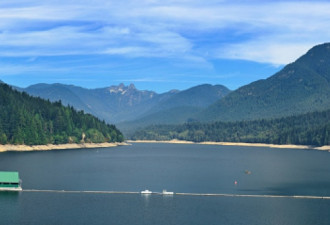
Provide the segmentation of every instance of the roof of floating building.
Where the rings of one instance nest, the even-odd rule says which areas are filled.
[[[19,183],[20,179],[19,181],[19,173],[17,172],[6,172],[0,171],[0,182],[3,183]]]

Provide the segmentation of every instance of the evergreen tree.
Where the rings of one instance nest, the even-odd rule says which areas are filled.
[[[154,125],[138,131],[134,133],[130,139],[166,140],[175,139],[199,142],[206,141],[229,142],[265,143],[276,144],[286,144],[309,145],[319,146],[330,145],[330,110],[325,111],[309,113],[301,115],[280,118],[276,119],[232,122],[223,122],[203,123],[195,122],[178,125]]]
[[[60,101],[54,103],[30,96],[24,92],[15,91],[9,86],[5,84],[0,84],[0,144],[25,144],[30,145],[54,143],[54,144],[69,143],[73,142],[78,143],[82,140],[82,134],[87,133],[89,142],[106,142],[123,141],[123,137],[120,131],[114,125],[110,125],[89,114],[85,114],[81,111],[77,111],[72,107],[63,107]]]

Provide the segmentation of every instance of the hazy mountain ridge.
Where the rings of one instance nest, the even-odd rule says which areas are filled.
[[[229,89],[222,85],[218,85],[202,84],[177,93],[166,99],[160,102],[152,109],[146,114],[141,117],[136,119],[133,121],[128,121],[121,123],[116,124],[125,134],[129,134],[136,129],[150,125],[155,124],[178,124],[195,120],[196,115],[208,106],[227,95],[227,94],[231,92]]]
[[[41,84],[29,87],[24,90],[37,96],[48,98],[53,101],[61,99],[64,104],[68,104],[97,116],[109,122],[114,122],[121,128],[127,130],[154,124],[174,124],[192,121],[231,121],[252,120],[264,118],[277,118],[310,112],[330,109],[330,42],[314,47],[294,62],[286,66],[280,71],[266,79],[256,81],[232,91],[221,85],[210,85],[206,84],[193,87],[183,91],[171,91],[161,94],[151,91],[143,91],[136,89],[134,85],[126,86],[122,84],[105,88],[87,89],[71,85],[54,84],[46,86]]]
[[[65,105],[74,105],[69,103],[75,102],[74,107],[79,110],[84,110],[85,112],[93,114],[93,111],[72,91],[69,85],[55,84],[35,84],[37,85],[32,85],[24,89],[18,89],[24,91],[33,96],[40,97],[44,99],[49,99],[51,102],[60,101]]]
[[[132,119],[146,111],[156,103],[158,99],[163,99],[172,94],[173,92],[159,95],[151,91],[140,91],[135,88],[134,85],[126,86],[122,84],[105,88],[92,89],[88,89],[72,85],[58,84],[37,84],[24,88],[17,89],[23,91],[24,91],[32,95],[47,99],[53,102],[61,100],[64,105],[70,105],[79,110],[83,110],[109,122],[116,122],[127,119]]]
[[[70,105],[79,110],[83,110],[109,122],[119,123],[121,122],[135,120],[140,118],[144,118],[148,115],[178,107],[188,107],[198,108],[205,107],[213,103],[218,99],[226,95],[230,90],[221,85],[201,85],[182,91],[174,90],[160,94],[152,91],[139,90],[132,84],[126,87],[124,84],[114,85],[106,88],[88,89],[72,85],[56,84],[36,84],[20,90],[28,93],[34,96],[42,97],[51,101],[57,101],[61,100],[64,105]]]
[[[204,84],[196,86],[180,92],[160,102],[151,113],[163,110],[167,110],[172,108],[181,107],[192,107],[205,108],[223,97],[230,93],[230,90],[226,87],[222,85],[217,85]]]

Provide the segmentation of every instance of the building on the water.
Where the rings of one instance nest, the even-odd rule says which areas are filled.
[[[22,191],[21,184],[19,177],[19,173],[17,172],[16,172],[0,171],[0,191],[4,191],[2,190],[9,191]]]

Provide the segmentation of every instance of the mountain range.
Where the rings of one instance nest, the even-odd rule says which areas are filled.
[[[118,123],[126,121],[130,121],[169,109],[180,108],[194,109],[194,111],[203,109],[215,102],[229,93],[229,89],[221,85],[213,85],[206,84],[197,86],[183,91],[173,90],[165,93],[159,94],[153,91],[139,90],[132,84],[128,86],[121,84],[104,88],[92,89],[88,89],[71,85],[59,84],[38,84],[23,88],[16,88],[22,91],[24,91],[31,95],[54,101],[60,101],[65,105],[69,105],[74,107],[79,110],[83,110],[88,113],[92,114],[111,123]]]
[[[256,81],[232,91],[221,85],[214,85],[204,84],[182,91],[174,90],[161,94],[151,91],[143,91],[136,89],[133,84],[126,86],[122,84],[98,89],[88,89],[71,85],[57,84],[38,84],[19,90],[53,101],[61,100],[64,105],[70,105],[78,109],[94,115],[108,122],[115,123],[125,134],[130,130],[153,124],[175,124],[193,121],[207,122],[214,121],[232,121],[251,120],[265,118],[275,118],[323,110],[330,109],[330,43],[325,43],[314,47],[294,62],[286,66],[280,71],[266,79]]]

